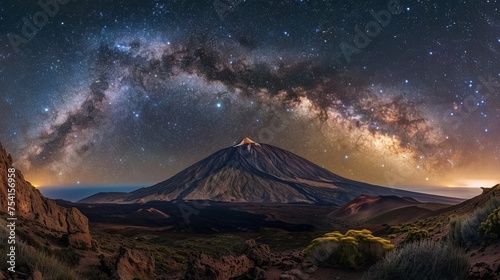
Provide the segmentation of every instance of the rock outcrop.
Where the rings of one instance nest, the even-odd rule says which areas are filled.
[[[200,279],[211,280],[228,280],[237,277],[246,275],[254,265],[252,261],[245,255],[237,256],[223,256],[219,260],[202,253],[192,253],[189,258],[188,267],[185,277],[186,280],[196,280]]]
[[[15,170],[15,216],[21,219],[34,222],[46,228],[51,235],[67,242],[69,246],[80,249],[87,249],[91,247],[91,238],[89,229],[88,220],[80,211],[75,208],[65,208],[57,205],[54,201],[44,197],[38,190],[25,180],[22,174],[19,170]],[[0,143],[0,186],[1,184],[0,193],[0,214],[8,214],[8,189],[9,169],[12,168],[12,157],[8,154]]]
[[[279,254],[273,255],[272,259],[271,260],[271,265],[274,266],[278,266],[281,270],[285,271],[286,270],[290,270],[299,267],[300,264],[304,261],[304,257],[302,252],[298,251],[291,251],[289,252],[283,252]]]
[[[272,254],[271,256],[271,251],[268,245],[261,244],[257,244],[254,239],[250,239],[245,242],[246,247],[248,252],[247,253],[247,257],[252,260],[255,264],[257,266],[261,266],[266,267],[270,265]]]
[[[245,279],[252,280],[261,280],[266,279],[266,270],[271,263],[272,257],[271,251],[268,245],[258,244],[252,239],[246,241],[243,254],[236,256],[224,256],[217,259],[202,253],[192,253],[189,258],[187,271],[185,275],[186,280],[204,279],[211,280]]]
[[[495,276],[495,272],[493,271],[489,265],[484,262],[480,262],[473,265],[469,270],[469,278],[472,279],[480,279],[482,280],[497,279]]]
[[[155,260],[153,254],[137,250],[133,250],[121,247],[118,254],[115,259],[115,268],[116,272],[121,279],[132,279],[136,278],[145,279],[152,279],[154,274],[155,266]]]
[[[154,279],[155,263],[154,255],[152,253],[123,247],[120,247],[118,255],[105,257],[103,254],[99,256],[101,268],[104,272],[108,274],[109,278],[113,280],[124,279],[131,279],[138,278],[143,280]]]

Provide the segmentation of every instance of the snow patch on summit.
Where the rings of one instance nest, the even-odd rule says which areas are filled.
[[[245,144],[248,144],[247,148],[249,152],[251,148],[251,144],[253,144],[257,146],[260,146],[260,144],[247,137],[246,137],[242,139],[239,144],[238,144],[232,147],[237,147],[241,146]]]

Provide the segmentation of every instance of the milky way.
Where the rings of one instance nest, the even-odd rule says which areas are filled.
[[[351,45],[364,24],[374,20],[371,10],[387,9],[387,0],[377,4],[357,3],[337,4],[319,1],[285,1],[278,4],[242,3],[221,17],[210,3],[177,1],[171,2],[120,2],[99,4],[88,2],[60,5],[60,12],[17,52],[5,35],[2,48],[3,78],[1,140],[19,154],[17,164],[43,184],[97,184],[152,183],[169,177],[189,164],[233,143],[246,136],[291,150],[343,176],[384,185],[413,184],[447,184],[446,177],[499,167],[500,150],[496,140],[500,134],[499,88],[500,70],[497,54],[500,49],[500,20],[497,15],[498,3],[463,3],[455,5],[402,1],[400,10],[369,43],[347,57],[342,46]],[[38,7],[21,7],[14,5],[2,10],[4,22],[9,22],[2,34],[20,33],[23,16]],[[486,179],[482,173],[479,178],[461,177],[456,180]],[[80,16],[79,10],[89,11],[87,16]],[[440,12],[449,16],[435,18]]]

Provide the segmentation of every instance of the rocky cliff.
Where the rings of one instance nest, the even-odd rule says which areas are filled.
[[[16,197],[15,214],[18,218],[28,222],[33,222],[47,229],[53,237],[60,238],[73,248],[86,249],[91,247],[91,238],[89,229],[88,220],[80,211],[75,208],[66,208],[58,206],[54,201],[43,197],[39,191],[28,182],[24,178],[20,170],[15,170],[15,190]],[[8,154],[0,143],[0,214],[7,214],[8,210],[7,200],[8,184],[8,169],[12,167],[12,157]]]

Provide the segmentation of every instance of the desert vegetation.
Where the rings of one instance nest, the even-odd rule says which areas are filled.
[[[73,268],[68,263],[61,260],[64,256],[67,256],[67,251],[65,250],[55,252],[51,252],[41,249],[41,247],[35,247],[30,245],[24,240],[18,239],[16,243],[17,250],[16,259],[16,271],[21,277],[32,275],[35,270],[38,270],[45,279],[72,280],[85,279],[77,274]],[[0,244],[7,244],[7,235],[5,222],[2,218],[0,221]],[[7,271],[7,258],[6,254],[0,255],[1,268],[3,271]],[[6,253],[6,247],[1,250]],[[21,231],[18,231],[18,234],[23,235]],[[75,261],[74,258],[67,261]]]
[[[395,239],[399,236],[401,236],[401,243],[409,243],[419,241],[431,237],[431,233],[439,233],[441,225],[439,222],[422,221],[418,221],[412,224],[404,225],[396,225],[388,227],[387,231],[389,239]]]
[[[337,231],[326,234],[322,237],[314,239],[310,245],[306,248],[305,255],[315,263],[337,267],[341,267],[358,269],[366,265],[371,264],[382,258],[389,251],[394,250],[394,245],[388,240],[378,237],[373,236],[371,231],[366,230],[350,230],[343,234]]]
[[[468,274],[468,260],[464,252],[451,244],[426,240],[422,240],[415,242],[406,244],[389,253],[380,261],[371,267],[363,278],[367,280],[390,279],[403,279],[412,280],[427,279],[431,280],[452,279],[466,279]]]
[[[409,231],[405,237],[404,242],[404,243],[408,243],[422,240],[429,237],[429,231],[424,229],[420,229],[416,228],[418,229],[413,229]]]
[[[489,214],[488,218],[485,221],[480,224],[479,231],[482,236],[488,237],[493,239],[497,239],[500,238],[500,207],[497,207],[493,212]]]
[[[498,210],[496,213],[497,217],[495,219],[495,212],[500,206],[500,199],[492,199],[482,207],[478,209],[469,217],[459,216],[453,215],[449,217],[449,224],[448,241],[457,246],[469,248],[482,242],[487,236],[494,237],[495,232],[498,232]]]

